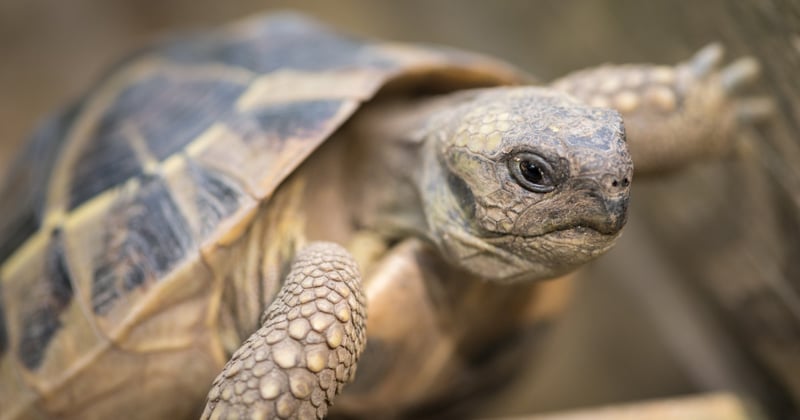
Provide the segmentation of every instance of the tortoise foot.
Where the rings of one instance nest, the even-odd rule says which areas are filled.
[[[760,65],[753,57],[742,57],[723,67],[724,48],[716,43],[702,48],[688,60],[673,66],[643,64],[623,65],[608,65],[576,72],[554,82],[552,87],[569,93],[594,106],[614,108],[623,114],[630,151],[638,174],[659,173],[703,160],[712,160],[728,154],[735,148],[740,132],[748,126],[768,119],[774,111],[774,104],[768,98],[746,94],[747,88],[756,84],[760,76]]]
[[[774,103],[770,98],[759,96],[745,96],[741,93],[757,83],[761,74],[761,66],[755,58],[747,56],[739,58],[727,66],[722,67],[724,48],[716,42],[701,49],[694,56],[684,67],[688,79],[695,83],[705,83],[710,84],[712,89],[717,90],[721,93],[721,101],[727,103],[726,108],[734,118],[737,124],[742,125],[757,123],[768,119],[774,112]]]

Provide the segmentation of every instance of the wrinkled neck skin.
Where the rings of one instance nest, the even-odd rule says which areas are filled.
[[[447,109],[455,100],[450,97],[395,99],[377,102],[366,107],[347,127],[345,134],[352,143],[347,151],[347,166],[354,173],[350,178],[357,184],[347,189],[351,203],[357,203],[353,213],[357,227],[375,232],[393,242],[411,235],[432,240],[432,234],[428,229],[420,187],[425,170],[427,149],[426,144],[428,134],[426,130],[430,116]]]

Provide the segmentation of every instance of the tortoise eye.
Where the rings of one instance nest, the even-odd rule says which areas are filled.
[[[555,187],[552,170],[549,164],[541,157],[535,154],[525,152],[513,156],[509,163],[509,170],[519,185],[528,190],[539,193],[544,193],[552,191]]]

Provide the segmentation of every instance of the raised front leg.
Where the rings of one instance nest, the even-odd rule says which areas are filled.
[[[324,417],[333,399],[354,376],[357,361],[366,343],[366,311],[360,276],[355,262],[348,252],[337,245],[326,243],[315,243],[302,250],[296,258],[284,285],[262,318],[262,327],[242,344],[213,383],[202,419],[231,418],[266,419],[273,418],[313,419]]]
[[[723,55],[723,48],[716,43],[702,49],[690,60],[672,67],[651,65],[608,65],[576,72],[553,82],[552,87],[567,92],[592,105],[615,108],[623,114],[631,153],[637,174],[662,171],[683,165],[697,159],[719,156],[731,150],[738,127],[765,119],[772,112],[772,102],[762,97],[739,97],[741,89],[757,80],[760,65],[751,57],[741,58],[723,69],[719,68]]]

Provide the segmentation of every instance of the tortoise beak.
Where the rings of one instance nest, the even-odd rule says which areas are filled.
[[[602,233],[608,235],[614,235],[620,232],[626,223],[627,219],[629,198],[628,194],[621,197],[611,198],[604,200],[607,217],[603,220],[596,224],[593,228]]]
[[[586,227],[605,235],[617,235],[627,222],[629,199],[629,178],[625,176],[624,181],[607,181],[586,180],[582,183],[585,192],[584,198],[574,211],[577,221],[577,225]]]

